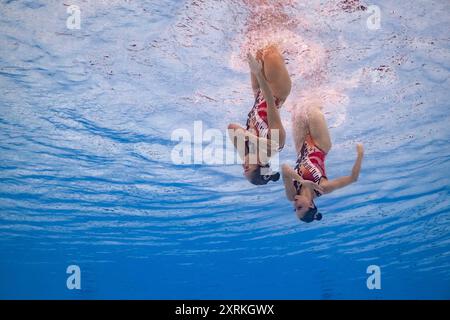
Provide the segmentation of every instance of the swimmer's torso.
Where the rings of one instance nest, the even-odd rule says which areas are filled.
[[[265,100],[261,90],[258,90],[257,96],[256,96],[254,105],[248,115],[247,122],[247,130],[259,137],[270,139],[269,132],[269,128],[267,116],[267,103]],[[280,100],[274,96],[275,100],[275,104],[277,108],[280,108],[281,106]]]
[[[300,153],[298,156],[295,169],[302,179],[312,181],[319,184],[322,178],[326,179],[325,164],[326,153],[322,151],[319,147],[318,148],[309,134],[306,137]],[[301,184],[294,180],[294,185],[298,194],[301,188]],[[320,196],[320,193],[316,192],[316,196]]]

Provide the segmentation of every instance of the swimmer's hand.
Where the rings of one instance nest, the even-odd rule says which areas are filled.
[[[309,180],[306,180],[302,179],[297,173],[297,175],[295,178],[298,182],[302,184],[302,186],[309,188],[312,190],[314,190],[321,194],[322,194],[325,192],[323,187],[319,185],[319,184]]]
[[[356,145],[357,151],[357,153],[359,157],[362,157],[364,154],[364,149],[363,144],[359,143]]]
[[[317,191],[318,193],[323,194],[325,192],[323,188],[323,187],[316,183],[308,180],[303,180],[303,186],[305,186],[312,189],[313,190]]]
[[[261,61],[255,59],[255,57],[250,53],[248,53],[247,56],[248,63],[251,71],[254,75],[258,75],[261,74],[262,70],[262,65]]]

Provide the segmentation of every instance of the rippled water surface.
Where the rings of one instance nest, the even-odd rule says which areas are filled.
[[[450,151],[449,144],[450,4],[447,0],[431,1],[294,1],[206,0],[174,1],[0,1],[0,298],[301,298],[324,299],[369,298],[450,298],[450,212],[449,191]],[[170,134],[181,127],[193,133],[194,121],[202,121],[203,129],[218,128],[223,132],[230,121],[243,123],[253,101],[244,54],[268,43],[276,43],[284,53],[295,86],[281,114],[290,133],[290,112],[294,112],[310,99],[322,98],[334,145],[327,159],[327,174],[332,178],[349,173],[355,157],[355,142],[364,142],[366,154],[359,182],[316,201],[325,217],[320,223],[299,224],[279,182],[260,187],[252,186],[243,178],[240,165],[174,165],[170,156],[175,143]],[[73,263],[82,268],[82,291],[66,289],[66,268]],[[382,290],[366,289],[366,267],[379,264],[382,274]],[[66,28],[67,8],[71,3],[81,7],[81,29]],[[370,4],[380,8],[381,28],[372,30],[366,22],[371,15]],[[292,164],[296,158],[291,135],[280,159]]]

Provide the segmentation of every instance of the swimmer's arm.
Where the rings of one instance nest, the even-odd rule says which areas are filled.
[[[254,95],[255,99],[260,88],[260,86],[256,77],[253,73],[252,71],[251,74],[251,82]],[[264,60],[263,59],[263,50],[258,50],[256,54],[256,59],[260,61]]]
[[[268,111],[269,113],[271,108],[278,112],[277,108],[276,110],[275,102],[272,91],[269,86],[262,72],[262,70],[258,70],[260,71],[253,75],[256,78],[258,85],[261,90],[268,107]]]
[[[357,158],[352,169],[351,175],[338,178],[333,180],[327,181],[321,184],[323,188],[325,194],[333,192],[333,191],[344,187],[358,180],[361,168],[364,153],[362,144],[357,144],[357,154],[358,152]]]
[[[233,124],[233,123],[228,125],[228,135],[242,160],[245,158],[245,145],[246,135],[250,134],[249,132],[239,125],[237,124]]]
[[[263,74],[262,69],[262,63],[257,61],[251,54],[248,54],[248,60],[251,71],[255,76],[262,92],[267,105],[267,115],[268,123],[270,130],[270,134],[273,138],[272,131],[274,130],[278,130],[278,139],[275,141],[279,148],[283,148],[285,143],[286,134],[279,114],[278,110],[275,105],[275,101],[271,90]],[[269,148],[273,149],[273,145]]]
[[[257,94],[260,87],[257,79],[253,73],[251,73],[251,82],[254,95],[255,99],[256,99]]]
[[[286,164],[282,164],[282,173],[285,189],[286,195],[289,201],[294,201],[295,199],[296,191],[292,180],[296,180],[300,179],[299,175],[290,166]]]
[[[266,138],[259,137],[237,124],[231,123],[228,127],[228,133],[229,137],[233,143],[234,146],[241,158],[244,159],[245,155],[245,141],[250,141],[251,143],[258,144],[259,148],[261,148],[265,151],[262,153],[266,154],[270,153],[272,155],[276,152],[279,148],[278,144],[274,141],[265,139]],[[268,145],[270,148],[270,152],[267,149]],[[262,158],[259,159],[264,162]]]

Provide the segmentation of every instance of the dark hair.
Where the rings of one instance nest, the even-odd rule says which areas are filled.
[[[309,223],[315,220],[319,221],[322,219],[322,215],[318,210],[315,204],[313,202],[314,206],[314,207],[309,209],[305,214],[300,220],[304,222]]]
[[[249,177],[249,180],[252,184],[257,185],[264,185],[268,183],[269,181],[273,181],[275,182],[279,180],[280,178],[280,173],[278,172],[267,174],[262,174],[261,172],[261,168],[269,168],[266,166],[258,166],[251,174]]]

